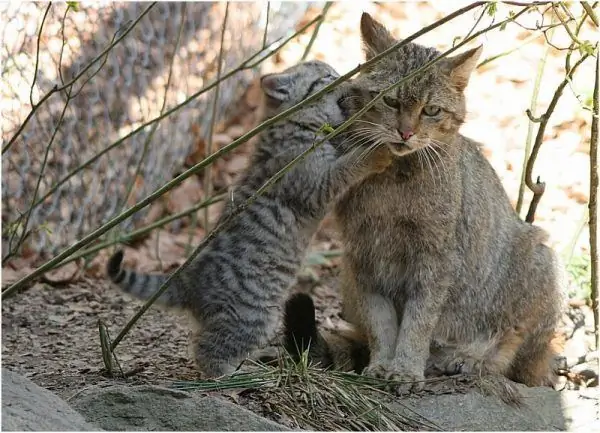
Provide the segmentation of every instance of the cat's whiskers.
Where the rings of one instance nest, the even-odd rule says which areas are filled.
[[[434,189],[437,189],[437,185],[435,175],[434,177],[434,172],[433,168],[434,164],[431,159],[432,158],[428,151],[427,152],[427,147],[421,147],[417,152],[423,155],[426,163],[434,185]]]
[[[441,148],[437,146],[429,146],[430,151],[437,156],[438,161],[438,165],[441,165],[441,173],[442,173],[444,177],[444,181],[448,182],[448,170],[442,154],[441,156]]]

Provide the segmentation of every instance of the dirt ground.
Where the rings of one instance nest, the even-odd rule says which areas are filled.
[[[107,385],[124,381],[104,376],[97,322],[103,321],[113,339],[142,304],[111,288],[102,275],[108,251],[99,255],[79,278],[66,285],[36,284],[26,292],[2,302],[2,365],[20,373],[66,398],[91,385]],[[590,113],[580,106],[593,84],[591,67],[583,67],[557,108],[544,137],[545,142],[534,171],[549,185],[538,209],[536,222],[550,233],[551,244],[569,262],[573,257],[583,261],[582,267],[570,267],[568,291],[571,299],[560,333],[565,336],[564,355],[572,359],[586,354],[592,347],[592,313],[580,296],[585,286],[585,263],[589,262],[588,229],[582,222],[589,198],[589,167]],[[512,201],[516,202],[528,122],[524,113],[529,104],[538,62],[544,51],[543,37],[530,41],[531,32],[514,25],[484,38],[484,59],[520,47],[509,56],[489,63],[477,71],[468,88],[469,117],[462,133],[484,143],[484,151],[499,174]],[[458,2],[406,3],[333,3],[309,57],[327,60],[342,74],[362,61],[358,29],[360,14],[363,10],[372,13],[399,37],[408,35],[459,7]],[[152,307],[115,350],[129,383],[171,384],[173,380],[195,379],[195,373],[187,352],[188,329],[184,317]],[[200,226],[190,228],[189,219],[173,224],[126,249],[126,263],[144,271],[170,270],[183,261],[190,247],[203,238],[202,220],[205,213],[199,211]],[[330,328],[343,325],[339,315],[339,300],[336,288],[338,258],[330,258],[306,272],[296,290],[309,291],[316,300],[320,324]],[[202,176],[189,180],[169,195],[155,215],[180,211],[202,197]],[[254,121],[255,89],[244,98],[245,113],[219,129],[216,144],[224,145],[247,130]],[[549,55],[540,95],[538,114],[546,107],[558,82],[562,79],[564,62],[558,51],[552,50]],[[424,37],[421,42],[445,49],[451,46],[453,38],[472,25],[477,16],[469,15]],[[229,184],[245,163],[249,147],[245,146],[215,165],[213,178],[224,185]],[[298,38],[265,66],[264,72],[279,70],[298,61],[310,37],[310,32]],[[342,247],[326,222],[313,243],[313,252],[334,251]],[[565,386],[581,388],[599,383],[582,368],[576,369]],[[28,270],[17,260],[12,267],[3,269],[3,287]],[[74,270],[74,266],[48,276],[55,279],[63,278]],[[555,44],[566,45],[564,36],[557,31]],[[218,215],[219,206],[213,206],[210,212],[210,221]],[[306,21],[320,12],[314,8],[307,14]],[[202,155],[190,155],[190,162],[196,162]],[[532,196],[525,195],[525,209]]]

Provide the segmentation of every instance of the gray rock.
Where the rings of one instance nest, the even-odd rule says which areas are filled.
[[[9,370],[3,368],[1,373],[2,379],[2,431],[98,431],[99,429],[86,422],[82,416],[74,410],[62,399],[50,391],[40,387],[31,381]]]
[[[444,430],[453,431],[563,431],[567,429],[563,413],[562,394],[550,388],[530,388],[519,385],[519,390],[523,396],[523,405],[519,408],[508,406],[496,397],[485,396],[475,390],[465,394],[451,394],[428,396],[403,400],[401,404],[394,403],[390,406],[397,410],[405,411],[407,415],[413,410]]]
[[[139,431],[146,430],[179,431],[280,431],[288,429],[274,422],[253,413],[242,407],[218,398],[160,387],[146,385],[129,387],[120,385],[101,388],[95,387],[84,391],[72,399],[71,404],[89,421],[107,430],[119,430]]]

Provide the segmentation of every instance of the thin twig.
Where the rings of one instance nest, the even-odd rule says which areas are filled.
[[[321,26],[325,20],[328,11],[333,3],[329,1],[325,3],[321,13],[321,19],[317,23],[309,41],[301,58],[300,61],[305,61],[316,39],[319,32]]]
[[[502,22],[474,34],[456,46],[449,49],[401,79],[385,88],[361,109],[333,131],[298,155],[264,183],[255,193],[242,204],[235,209],[213,230],[203,240],[181,266],[177,268],[135,314],[112,342],[111,349],[114,350],[120,342],[139,319],[164,292],[168,288],[171,281],[179,275],[210,242],[219,233],[228,226],[242,212],[246,209],[263,193],[281,178],[289,169],[302,160],[324,143],[342,132],[365,113],[389,92],[430,68],[467,43],[484,33],[500,26]],[[332,87],[336,82],[345,76],[342,76],[304,101],[308,101],[314,97],[318,97],[319,93],[325,92],[328,87]],[[390,48],[371,59],[376,59],[384,53],[391,52]],[[416,38],[415,34],[396,45]],[[514,18],[526,12],[527,8],[522,9]],[[272,118],[273,120],[292,109],[289,109],[279,115]],[[368,61],[362,67],[368,66]]]
[[[55,85],[34,107],[33,105],[30,112],[12,137],[2,149],[2,155],[9,149],[31,119],[39,107],[53,94],[66,89],[70,87],[98,61],[106,54],[110,52],[120,41],[124,39],[143,17],[155,6],[156,2],[154,2],[149,5],[127,29],[104,50],[89,63],[71,80],[67,83],[61,86]]]
[[[263,36],[262,46],[263,50],[265,49],[267,44],[268,28],[269,23],[270,5],[270,1],[267,1],[266,12],[266,19],[264,31]]]
[[[595,343],[597,351],[600,348],[600,300],[598,288],[599,267],[598,262],[598,231],[597,208],[597,198],[599,181],[598,162],[598,151],[600,104],[599,98],[600,92],[600,50],[596,46],[596,60],[595,79],[593,95],[593,113],[591,123],[590,156],[590,185],[589,214],[589,234],[591,265],[591,277],[590,281],[592,305],[594,321]],[[600,370],[600,359],[599,361],[599,372]]]
[[[62,42],[59,56],[58,67],[58,72],[61,83],[62,84],[64,85],[64,79],[62,71],[62,63],[64,52],[64,48],[66,44],[65,33],[65,26],[66,18],[67,14],[71,8],[68,5],[64,12],[63,19],[61,29],[61,42]]]
[[[209,127],[207,139],[205,147],[205,157],[211,154],[213,150],[213,137],[217,116],[217,112],[220,93],[220,82],[222,70],[222,65],[224,49],[224,44],[229,12],[229,2],[226,1],[220,41],[220,48],[217,63],[217,84],[215,88],[211,113],[211,120]],[[209,166],[205,171],[204,176],[204,193],[205,197],[210,197],[212,194],[212,167]],[[204,222],[206,231],[210,231],[209,212],[209,208],[206,206],[204,213]]]
[[[397,43],[337,79],[303,101],[264,122],[179,175],[118,216],[113,218],[102,226],[98,228],[26,276],[14,283],[2,292],[2,297],[8,297],[14,294],[28,283],[53,267],[78,250],[103,234],[122,221],[148,205],[166,192],[214,161],[224,154],[235,148],[274,123],[286,118],[303,107],[317,100],[337,86],[362,70],[370,66],[401,47],[406,45],[420,36],[480,5],[484,2],[475,2],[452,13]],[[434,59],[412,73],[395,85],[399,85],[407,79],[412,77],[440,61],[442,57],[454,51],[482,34],[494,29],[528,11],[530,7],[525,7],[511,18],[500,22],[476,33],[470,38],[443,53],[440,57]],[[387,88],[364,107],[370,107],[394,86]],[[335,132],[339,131],[340,127]]]
[[[523,204],[526,181],[526,168],[529,157],[531,151],[533,134],[533,125],[534,121],[531,118],[536,111],[539,92],[544,71],[551,47],[547,46],[542,57],[539,61],[532,95],[531,98],[529,110],[527,113],[530,120],[528,123],[522,169],[521,177],[519,186],[517,203],[516,204],[516,211],[520,216]],[[552,35],[548,35],[548,39],[551,39]]]
[[[44,25],[48,14],[52,6],[52,2],[49,2],[46,9],[42,19],[38,33],[37,42],[35,63],[33,80],[30,89],[30,95],[29,93],[30,103],[32,109],[35,105],[33,101],[33,93],[37,77],[39,62],[39,55],[41,42],[41,38]]]
[[[533,222],[535,214],[536,208],[545,190],[545,184],[538,179],[534,184],[532,177],[533,167],[542,144],[545,131],[549,120],[556,107],[565,87],[569,83],[578,67],[590,56],[586,53],[576,62],[559,85],[556,90],[552,99],[545,113],[540,116],[540,124],[537,133],[526,168],[525,180],[528,188],[532,191],[534,195],[527,214],[526,221]]]
[[[572,31],[568,25],[563,19],[558,10],[558,6],[562,6],[563,9],[567,9],[566,8],[562,2],[557,2],[559,3],[553,4],[553,9],[555,13],[555,17],[556,16],[571,39],[571,40],[579,45],[583,44],[582,43],[578,38]]]

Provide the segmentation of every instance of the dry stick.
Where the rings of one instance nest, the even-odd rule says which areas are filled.
[[[526,169],[527,163],[531,150],[533,134],[533,128],[534,122],[530,121],[528,123],[523,162],[523,169],[519,186],[517,203],[516,206],[516,211],[520,216],[523,204],[526,181]],[[543,55],[539,61],[532,95],[529,109],[533,116],[535,116],[539,92],[544,71],[551,47],[547,46]],[[551,39],[551,35],[547,37]]]
[[[588,207],[589,209],[589,235],[591,262],[591,294],[594,323],[595,341],[596,349],[600,350],[600,299],[598,289],[598,274],[599,270],[598,259],[598,231],[597,208],[597,198],[599,181],[598,162],[598,147],[599,129],[598,125],[600,112],[600,103],[599,99],[600,89],[600,51],[597,45],[596,50],[596,68],[595,81],[593,95],[593,112],[591,126],[590,153],[590,198]],[[599,372],[600,370],[600,359],[599,361]]]
[[[300,60],[301,61],[305,61],[316,39],[319,32],[321,26],[325,20],[328,11],[332,5],[332,2],[326,2],[322,10],[321,14],[321,19],[317,23],[310,39]]]
[[[41,37],[44,25],[48,14],[52,5],[52,2],[49,2],[42,19],[38,33],[36,52],[36,56],[34,72],[33,80],[30,89],[30,93],[29,95],[31,108],[35,106],[33,102],[33,93],[37,77],[39,62],[39,56],[41,41]]]
[[[537,133],[531,152],[531,154],[527,162],[525,178],[527,187],[534,193],[525,221],[530,223],[534,222],[536,209],[545,190],[545,183],[540,181],[539,176],[535,184],[532,179],[532,173],[535,162],[543,141],[543,137],[549,120],[562,94],[565,87],[569,83],[578,67],[589,57],[589,54],[584,54],[573,66],[567,73],[563,81],[559,84],[549,105],[546,111],[538,118],[533,117],[529,109],[526,112],[531,122],[540,123]]]
[[[137,24],[154,6],[157,2],[154,2],[148,6],[128,28],[103,51],[97,56],[71,80],[67,83],[60,86],[56,85],[34,106],[32,108],[29,114],[10,140],[8,142],[2,149],[2,155],[9,149],[31,119],[39,107],[53,94],[66,89],[71,86],[82,76],[99,60],[130,33],[130,32]]]
[[[112,219],[35,270],[10,286],[2,292],[2,297],[12,295],[25,285],[53,267],[78,250],[100,236],[125,219],[154,201],[167,191],[178,185],[183,181],[205,167],[224,154],[235,148],[273,124],[285,118],[318,99],[331,90],[357,73],[377,62],[397,49],[408,44],[418,37],[443,24],[484,3],[485,2],[476,2],[461,8],[399,42],[335,80],[324,88],[292,107],[262,123],[234,141],[190,168],[155,191],[120,215]],[[455,47],[445,52],[444,55],[454,51],[487,31],[494,29],[506,22],[512,21],[530,9],[529,5],[509,19],[500,22],[474,34],[471,38],[465,40]],[[435,59],[425,65],[428,67],[439,60]],[[427,68],[423,67],[415,72],[420,72]],[[408,77],[414,76],[413,72]],[[378,101],[378,98],[370,102]]]
[[[72,170],[66,175],[52,186],[45,195],[38,200],[33,207],[37,207],[61,187],[67,181],[78,173],[92,164],[109,151],[125,142],[129,138],[149,126],[167,117],[192,102],[196,98],[212,89],[219,83],[241,71],[251,69],[276,53],[280,50],[299,34],[304,31],[320,18],[320,15],[299,30],[283,41],[279,45],[257,61],[251,64],[249,62],[260,55],[264,50],[259,51],[226,74],[222,76],[220,81],[216,81],[194,93],[184,101],[163,113],[155,118],[150,120],[131,131],[127,134],[114,142],[82,164]],[[276,45],[279,40],[273,42],[270,46]]]
[[[269,19],[270,7],[270,3],[271,2],[267,1],[266,14],[266,19],[264,31],[263,36],[262,46],[263,50],[266,48],[267,42],[268,31]]]
[[[331,139],[345,130],[357,119],[365,113],[389,92],[422,73],[470,41],[483,34],[502,25],[504,20],[474,34],[456,46],[449,49],[398,81],[385,88],[360,110],[333,131],[301,153],[269,179],[244,203],[228,215],[226,219],[211,231],[181,266],[177,268],[137,312],[112,342],[111,349],[114,350],[120,342],[138,320],[162,294],[168,287],[172,279],[176,278],[207,245],[214,237],[230,224],[232,220],[251,205],[254,200],[275,183],[292,167],[303,159],[326,141]],[[438,21],[374,57],[371,61],[379,60],[384,53],[389,53],[393,48],[416,38],[418,33],[430,30]],[[321,94],[351,73],[347,73],[304,101],[308,101],[319,96]],[[525,8],[513,16],[511,20],[526,12],[530,8]],[[366,67],[370,65],[369,61],[364,63],[361,67]],[[463,14],[469,8],[461,9]],[[450,15],[444,19],[449,20]],[[288,109],[283,114],[292,110]],[[360,66],[354,69],[361,69]],[[274,119],[280,116],[275,116]]]
[[[214,95],[211,113],[211,120],[208,133],[207,141],[205,147],[205,155],[209,155],[212,154],[213,148],[213,136],[217,115],[217,111],[220,93],[220,81],[222,70],[222,64],[224,48],[224,42],[229,12],[229,2],[226,2],[220,41],[220,48],[217,63],[217,84],[214,91]],[[212,193],[212,167],[208,167],[205,172],[204,183],[204,191],[205,197],[210,197]],[[209,214],[209,209],[207,206],[204,213],[205,225],[205,231],[210,231]]]

